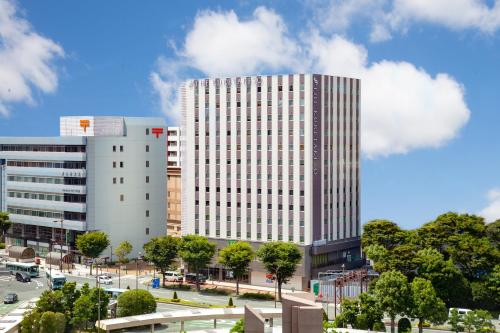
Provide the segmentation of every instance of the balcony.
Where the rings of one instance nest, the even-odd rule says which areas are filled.
[[[6,201],[8,206],[12,206],[28,208],[56,211],[65,211],[85,213],[86,211],[86,203],[74,203],[59,201],[40,200],[32,199],[16,198],[8,197]]]
[[[22,224],[31,225],[35,225],[54,228],[60,228],[60,223],[55,223],[53,218],[39,217],[22,215],[14,214],[9,214],[9,218],[12,222]],[[63,223],[63,228],[65,229],[81,231],[86,231],[86,222],[82,221],[64,220]]]

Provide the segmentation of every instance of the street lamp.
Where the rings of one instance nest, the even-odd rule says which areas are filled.
[[[61,272],[63,272],[63,233],[63,224],[64,220],[62,218],[59,220],[55,220],[52,222],[56,223],[60,223],[61,225],[60,229],[61,229],[60,248],[60,263],[59,267]],[[67,237],[65,237],[65,244],[67,248]]]

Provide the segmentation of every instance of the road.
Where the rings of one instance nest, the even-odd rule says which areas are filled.
[[[9,305],[0,304],[0,316],[7,313],[26,301],[39,296],[43,291],[48,289],[45,277],[45,272],[41,269],[39,278],[33,278],[31,282],[27,283],[16,281],[13,275],[0,276],[0,296],[2,300],[5,294],[12,292],[17,293],[19,297],[19,301],[17,304]],[[199,302],[221,305],[228,305],[229,296],[208,295],[192,291],[177,291],[178,298]],[[138,287],[142,289],[148,289],[156,297],[172,298],[173,294],[173,290],[163,289],[152,289],[142,283],[151,277],[139,277]],[[274,301],[265,301],[241,300],[233,296],[233,302],[235,306],[243,306],[246,304],[256,307],[274,307]],[[185,330],[200,330],[213,328],[213,321],[197,321],[195,322],[185,322]],[[89,283],[91,287],[95,286],[96,282],[94,277],[66,275],[68,281],[76,281],[79,288],[85,283]],[[157,303],[157,312],[172,311],[186,309],[186,306],[170,304]],[[133,289],[136,285],[136,277],[133,275],[126,275],[121,277],[120,287],[125,288],[128,286]],[[168,326],[157,327],[154,331],[161,332],[179,332],[180,328],[180,323],[175,323]],[[234,320],[221,320],[217,321],[217,328],[229,328],[233,326],[235,322]],[[118,276],[112,274],[113,284],[105,287],[118,287]],[[149,332],[148,330],[138,329],[132,332]]]

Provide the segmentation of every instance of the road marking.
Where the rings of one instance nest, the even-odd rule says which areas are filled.
[[[37,280],[34,280],[37,285],[36,289],[43,287],[43,283]]]

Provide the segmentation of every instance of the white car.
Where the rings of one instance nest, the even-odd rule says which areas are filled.
[[[108,285],[113,283],[111,277],[107,275],[101,275],[99,276],[98,277],[98,281],[101,285],[102,284]]]
[[[165,272],[164,276],[167,282],[181,282],[183,281],[183,277],[180,273],[172,271],[168,271],[166,272]]]

